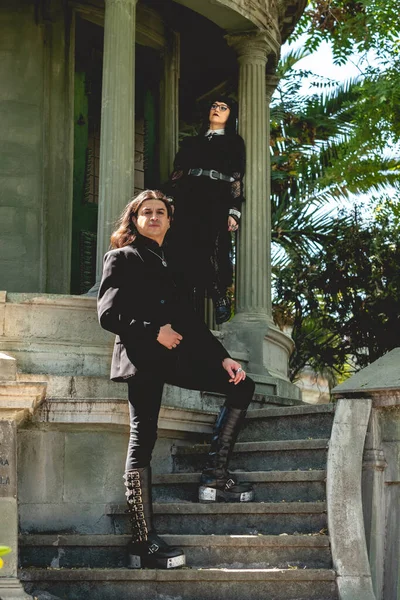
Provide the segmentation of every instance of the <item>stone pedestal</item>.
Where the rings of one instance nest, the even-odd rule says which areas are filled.
[[[15,380],[16,374],[15,360],[8,355],[0,354],[0,545],[5,545],[11,548],[12,552],[4,557],[4,565],[0,572],[0,600],[27,600],[32,597],[25,593],[18,579],[18,515],[17,492],[17,425],[31,413],[44,397],[45,385],[39,383],[26,385]],[[11,375],[12,380],[5,379]]]
[[[272,318],[271,295],[271,238],[269,142],[269,104],[273,86],[269,86],[267,96],[266,77],[266,68],[268,56],[279,51],[274,42],[265,32],[245,35],[230,35],[227,39],[237,52],[239,65],[239,129],[246,145],[245,200],[239,234],[239,241],[236,295],[236,314],[233,320],[223,327],[225,342],[228,348],[238,348],[247,351],[249,356],[248,369],[252,374],[275,378],[278,384],[285,381],[285,393],[299,399],[300,391],[288,381],[288,360],[293,348],[293,340],[274,325]],[[274,84],[277,78],[272,78]]]

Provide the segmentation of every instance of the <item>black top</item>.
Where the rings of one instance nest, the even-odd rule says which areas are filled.
[[[177,201],[179,208],[185,209],[188,205],[192,205],[191,198],[180,199],[181,186],[186,190],[200,185],[210,192],[211,196],[203,197],[204,208],[211,209],[223,208],[224,214],[228,215],[229,208],[235,208],[240,211],[243,195],[243,178],[245,170],[245,148],[243,139],[238,135],[216,135],[210,138],[203,136],[186,137],[182,141],[180,149],[175,158],[173,172],[167,185],[164,190]],[[232,182],[214,180],[204,176],[196,177],[188,174],[189,169],[200,168],[208,170],[215,170],[235,180]],[[221,202],[217,206],[212,207],[212,198],[219,194]]]
[[[168,238],[169,251],[175,268],[190,285],[209,290],[216,287],[225,290],[232,283],[231,236],[228,230],[229,209],[240,211],[243,199],[243,178],[245,167],[245,148],[243,139],[238,135],[213,135],[210,140],[204,136],[186,137],[182,142],[181,147],[175,158],[174,169],[169,181],[163,188],[164,193],[174,198],[175,204],[174,220]],[[213,179],[207,176],[194,176],[189,174],[189,170],[197,168],[214,170],[233,178],[233,182]]]
[[[160,327],[168,323],[189,342],[219,362],[230,355],[185,300],[173,279],[169,266],[164,267],[162,263],[163,249],[154,241],[140,235],[134,243],[119,249],[110,250],[104,257],[103,273],[98,296],[98,313],[100,324],[103,328],[117,335],[111,367],[111,380],[122,381],[134,375],[138,369],[154,369],[160,364],[171,359],[174,351],[166,348],[156,340]]]

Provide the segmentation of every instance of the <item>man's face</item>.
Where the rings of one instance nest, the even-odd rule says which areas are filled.
[[[140,234],[156,241],[161,245],[166,233],[170,226],[170,221],[165,204],[161,200],[151,199],[143,202],[138,211],[137,217],[133,217],[134,224]]]

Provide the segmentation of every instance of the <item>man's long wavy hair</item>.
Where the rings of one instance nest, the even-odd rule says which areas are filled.
[[[116,224],[116,229],[112,234],[110,240],[110,245],[112,249],[124,247],[134,242],[138,234],[136,227],[133,221],[133,217],[137,217],[138,212],[143,203],[148,200],[160,200],[165,204],[167,211],[168,217],[172,220],[173,209],[171,204],[163,193],[157,190],[144,190],[129,202],[122,213]]]

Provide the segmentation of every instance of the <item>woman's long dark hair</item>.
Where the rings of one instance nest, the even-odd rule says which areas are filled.
[[[165,204],[167,211],[168,217],[172,219],[173,210],[171,202],[167,200],[166,196],[160,190],[150,190],[148,189],[143,191],[129,202],[122,213],[116,224],[116,228],[112,234],[110,240],[110,244],[111,248],[121,248],[134,242],[138,234],[135,225],[133,221],[133,217],[137,217],[138,212],[142,204],[148,200],[160,200]]]
[[[233,135],[237,134],[238,105],[237,105],[236,101],[229,97],[222,95],[213,96],[213,100],[211,101],[205,106],[202,124],[199,132],[199,136],[204,136],[209,128],[209,113],[212,105],[216,102],[222,102],[228,105],[230,109],[230,113],[227,121],[225,125],[225,135]]]

